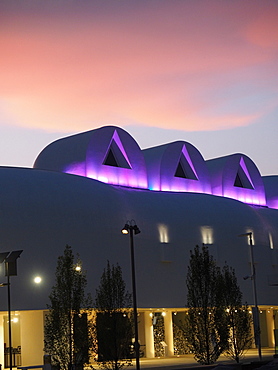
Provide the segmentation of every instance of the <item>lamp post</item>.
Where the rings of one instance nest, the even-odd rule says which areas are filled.
[[[129,234],[130,236],[130,240],[131,262],[132,282],[133,298],[133,302],[134,324],[134,329],[135,339],[134,344],[136,360],[136,370],[140,370],[140,357],[139,346],[140,348],[138,337],[138,332],[137,309],[136,286],[135,272],[135,268],[134,247],[134,234],[136,235],[140,233],[139,227],[135,224],[134,220],[131,220],[126,223],[122,230],[121,230],[123,234]]]
[[[255,344],[257,345],[258,351],[259,360],[261,361],[262,360],[261,347],[260,326],[259,317],[259,313],[257,301],[257,297],[256,278],[256,273],[254,261],[253,250],[253,243],[252,232],[247,232],[249,233],[240,234],[239,237],[246,237],[246,235],[249,239],[250,250],[251,266],[251,275],[250,277],[252,281],[253,290],[254,304],[254,328]]]
[[[9,343],[9,357],[10,367],[9,365],[10,370],[12,370],[13,366],[12,365],[12,338],[11,317],[11,311],[10,290],[10,276],[16,276],[17,274],[17,260],[21,254],[23,250],[18,250],[20,251],[4,252],[0,253],[0,263],[5,263],[5,276],[7,276],[7,283],[4,283],[0,284],[0,286],[7,286],[8,294],[8,321]]]

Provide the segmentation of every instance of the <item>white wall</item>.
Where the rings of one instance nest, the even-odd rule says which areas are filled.
[[[44,311],[40,310],[34,311],[20,311],[21,321],[21,342],[22,362],[22,366],[33,365],[42,365],[44,352],[43,353],[44,341],[44,326],[43,317]]]

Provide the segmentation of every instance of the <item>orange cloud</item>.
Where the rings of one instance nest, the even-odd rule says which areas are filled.
[[[218,129],[247,125],[264,114],[265,104],[261,95],[273,90],[273,78],[277,78],[277,27],[274,19],[278,12],[276,2],[269,1],[269,11],[262,14],[260,2],[255,1],[248,7],[242,2],[170,2],[161,1],[130,6],[106,1],[105,5],[97,5],[93,2],[83,3],[83,7],[54,5],[47,7],[41,3],[34,8],[22,7],[21,11],[6,6],[1,14],[0,25],[1,64],[0,73],[0,109],[19,125],[61,131],[84,130],[107,124],[125,125],[137,123],[159,127],[189,130]],[[247,94],[251,97],[244,107],[241,102]],[[243,86],[252,86],[247,91]],[[265,82],[262,90],[261,78]],[[271,39],[265,40],[272,32]],[[271,52],[264,49],[271,48]]]

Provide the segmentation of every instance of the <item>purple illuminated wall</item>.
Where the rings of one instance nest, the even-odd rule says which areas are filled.
[[[268,207],[278,209],[278,177],[277,175],[275,176],[268,176],[262,177],[263,182],[264,184],[266,195],[266,200]]]
[[[143,151],[147,167],[149,187],[151,190],[164,191],[186,192],[207,193],[211,194],[211,188],[209,174],[203,158],[198,150],[192,145],[186,142],[180,141],[179,141],[144,150]]]
[[[62,172],[83,176],[111,184],[146,189],[148,185],[144,158],[140,148],[136,142],[127,132],[120,128],[112,126],[108,126],[80,134],[74,135],[67,138],[61,139],[47,146],[40,154],[36,160],[34,166],[36,168]]]
[[[253,205],[267,206],[278,209],[278,195],[277,186],[271,187],[271,195],[266,199],[264,184],[258,169],[250,158],[242,154],[237,154],[205,161],[199,151],[191,144],[183,141],[179,141],[147,149],[141,150],[136,141],[123,129],[113,126],[107,126],[58,140],[50,144],[40,153],[35,162],[34,167],[40,169],[69,173],[94,179],[105,183],[122,186],[160,191],[204,193],[231,198]]]
[[[88,146],[86,156],[86,176],[106,183],[137,188],[147,188],[147,177],[145,163],[141,150],[136,142],[128,133],[121,129],[112,127],[107,127],[102,131],[98,131],[92,138]],[[109,153],[114,156],[116,161],[115,165],[109,165]]]
[[[261,206],[266,206],[266,200],[264,186],[261,176],[254,162],[248,157],[242,154],[234,154],[232,155],[211,160],[206,162],[211,175],[212,194],[215,195],[222,196],[235,199],[245,203]]]

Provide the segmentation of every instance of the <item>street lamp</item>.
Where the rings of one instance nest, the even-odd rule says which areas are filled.
[[[249,239],[250,250],[251,264],[251,274],[250,278],[252,281],[253,288],[254,306],[255,306],[253,311],[254,313],[254,324],[255,344],[257,345],[258,349],[259,360],[262,361],[261,346],[260,328],[259,313],[257,301],[257,297],[256,278],[256,273],[254,261],[253,250],[253,243],[252,232],[242,234],[238,235],[240,237],[246,237],[246,235]],[[244,277],[244,281],[245,280],[250,277],[248,276],[249,277]]]
[[[8,321],[9,341],[9,354],[10,370],[12,370],[13,366],[12,365],[12,338],[11,317],[11,313],[10,292],[10,276],[16,276],[17,274],[17,260],[21,254],[23,250],[17,250],[19,251],[5,252],[0,253],[0,263],[5,263],[5,276],[7,276],[7,283],[4,283],[0,284],[0,286],[7,286],[8,290]]]
[[[131,261],[132,279],[133,301],[134,324],[135,339],[134,344],[136,360],[136,370],[140,370],[140,357],[139,346],[140,348],[138,337],[138,332],[137,309],[136,288],[135,269],[134,246],[134,234],[136,235],[140,233],[140,231],[134,220],[130,220],[132,221],[127,221],[125,225],[122,230],[121,230],[123,234],[128,234],[130,235],[130,239]]]

